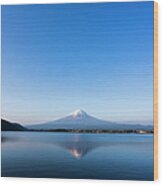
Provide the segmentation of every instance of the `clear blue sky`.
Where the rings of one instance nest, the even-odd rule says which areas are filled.
[[[52,120],[62,117],[76,109],[80,108],[97,117],[103,119],[121,122],[126,121],[133,123],[153,123],[153,2],[139,2],[135,3],[108,3],[86,4],[72,4],[26,5],[2,6],[2,117],[11,121],[15,121],[24,124],[38,123]]]

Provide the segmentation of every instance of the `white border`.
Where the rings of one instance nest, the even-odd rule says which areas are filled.
[[[130,2],[128,1],[133,2],[143,1],[141,0],[46,0],[48,1],[44,0],[1,0],[0,4],[44,4],[59,3],[77,3],[92,2],[92,3],[97,2]],[[149,0],[143,0],[146,1],[151,1]]]

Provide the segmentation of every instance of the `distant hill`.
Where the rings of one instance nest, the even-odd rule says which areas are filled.
[[[151,125],[130,124],[120,124],[115,122],[107,121],[102,120],[89,115],[84,111],[80,109],[75,111],[69,115],[63,118],[53,121],[41,124],[37,124],[28,126],[28,129],[45,130],[65,129],[70,130],[70,129],[75,130],[93,130],[97,129],[114,130],[153,130],[153,126]]]
[[[1,119],[1,131],[23,131],[27,130],[27,129],[19,124],[15,123],[12,123],[3,119]]]

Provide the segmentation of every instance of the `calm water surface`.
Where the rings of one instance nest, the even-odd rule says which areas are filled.
[[[95,179],[116,179],[145,180],[153,180],[153,135],[123,134],[85,134],[63,133],[37,132],[2,132],[2,176],[7,177],[27,177],[60,178]]]

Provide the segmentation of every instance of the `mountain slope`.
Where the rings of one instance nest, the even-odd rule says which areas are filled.
[[[19,124],[15,123],[12,123],[3,119],[1,119],[1,131],[23,131],[27,130],[27,129]]]
[[[149,126],[143,125],[139,125],[119,124],[114,122],[101,120],[89,115],[84,111],[80,109],[75,111],[69,115],[63,118],[53,121],[41,124],[33,125],[28,126],[29,129],[41,129],[45,130],[56,129],[80,129],[84,130],[89,129],[100,129],[117,130],[131,130],[129,129],[136,130],[153,130],[153,126],[147,125]]]

